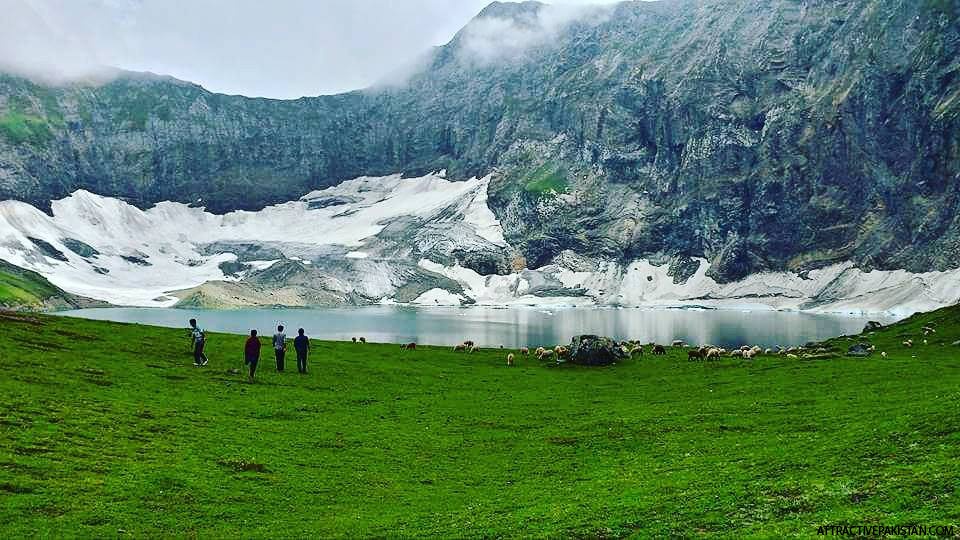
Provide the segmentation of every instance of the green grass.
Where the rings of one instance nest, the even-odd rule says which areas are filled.
[[[134,537],[525,536],[815,536],[818,525],[841,523],[896,524],[960,524],[960,349],[948,344],[960,337],[960,310],[952,307],[884,330],[870,338],[890,357],[813,359],[762,357],[753,361],[687,362],[683,349],[605,368],[544,367],[526,356],[509,369],[499,349],[465,356],[439,347],[403,353],[394,345],[315,342],[310,375],[273,372],[270,357],[262,361],[259,382],[250,385],[226,370],[239,366],[242,335],[210,335],[210,367],[191,367],[184,331],[34,315],[0,314],[0,535],[7,538],[29,536]],[[923,346],[919,326],[933,319],[939,331]],[[897,344],[908,336],[919,343],[910,350]],[[844,349],[851,341],[842,337],[833,342]]]
[[[17,110],[9,110],[0,117],[0,134],[14,144],[31,143],[42,143],[48,141],[53,135],[47,122],[44,118],[25,114]]]
[[[524,188],[528,193],[539,194],[545,194],[550,192],[563,193],[567,191],[568,187],[568,181],[565,173],[560,165],[548,162],[538,167],[525,177],[524,182]]]
[[[61,290],[49,283],[44,277],[31,271],[18,268],[0,260],[0,306],[15,307],[26,307],[37,308],[42,307],[45,300],[65,294]]]

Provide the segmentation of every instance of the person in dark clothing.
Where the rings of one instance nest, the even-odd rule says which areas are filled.
[[[189,319],[190,331],[193,347],[194,365],[198,367],[205,366],[208,362],[208,360],[204,353],[205,339],[205,332],[199,327],[198,327],[196,319]]]
[[[245,344],[245,364],[249,366],[249,378],[250,382],[253,382],[260,355],[261,348],[261,344],[257,334],[257,330],[251,330],[249,337]]]
[[[303,327],[298,330],[298,336],[292,341],[296,352],[298,372],[302,374],[307,374],[307,359],[309,348],[309,338],[306,336]]]
[[[286,335],[283,333],[284,327],[281,325],[277,327],[277,333],[273,335],[273,344],[276,360],[276,367],[278,372],[284,371],[284,359],[286,347]]]

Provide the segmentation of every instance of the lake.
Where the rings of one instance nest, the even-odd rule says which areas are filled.
[[[321,309],[258,309],[212,310],[148,308],[98,308],[60,312],[64,316],[185,328],[190,317],[198,319],[201,327],[209,331],[247,334],[252,328],[264,335],[271,335],[278,324],[286,325],[286,334],[294,335],[301,326],[313,339],[346,340],[361,336],[372,342],[452,345],[468,339],[486,347],[510,347],[548,345],[569,342],[573,335],[596,334],[622,339],[638,339],[644,342],[669,343],[676,339],[695,344],[711,344],[727,347],[756,344],[766,347],[795,345],[845,334],[859,333],[869,319],[887,324],[896,320],[889,317],[822,314],[798,312],[680,309],[596,308],[504,308],[482,307],[450,308],[391,306],[370,306]]]

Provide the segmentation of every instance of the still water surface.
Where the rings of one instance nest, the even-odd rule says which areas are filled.
[[[469,339],[487,347],[533,345],[566,343],[577,334],[598,334],[617,338],[668,343],[676,339],[698,344],[708,343],[726,347],[755,344],[766,347],[794,345],[835,336],[860,332],[869,319],[887,324],[894,321],[890,318],[766,311],[603,308],[499,308],[483,307],[451,308],[387,306],[317,309],[262,309],[216,310],[139,308],[99,308],[61,312],[67,316],[185,328],[188,320],[195,317],[207,331],[242,333],[255,329],[270,336],[278,324],[286,325],[289,336],[302,326],[312,338],[340,340],[363,336],[370,342],[417,342],[423,344],[450,345]]]

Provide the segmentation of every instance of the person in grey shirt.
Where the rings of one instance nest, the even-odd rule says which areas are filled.
[[[286,347],[286,337],[284,333],[284,326],[280,324],[277,328],[277,332],[273,336],[273,344],[276,360],[276,366],[277,372],[284,372],[284,359]]]

